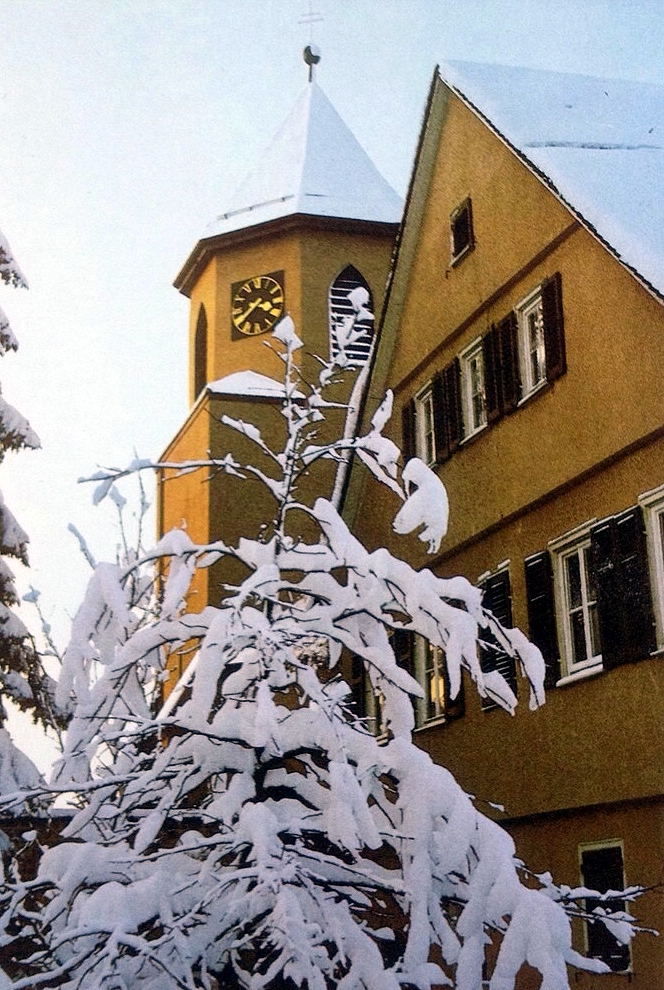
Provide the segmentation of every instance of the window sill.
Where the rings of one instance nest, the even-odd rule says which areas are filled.
[[[475,429],[471,432],[463,436],[459,443],[460,446],[465,446],[471,442],[487,430],[489,424],[485,423]]]
[[[420,732],[430,728],[446,724],[446,719],[444,715],[440,715],[432,718],[415,727],[415,732]]]
[[[475,243],[471,242],[458,253],[450,258],[450,263],[449,268],[453,269],[466,257],[473,251]]]
[[[526,404],[537,395],[544,390],[550,385],[549,381],[545,378],[521,397],[517,404],[517,408],[520,408],[521,406]]]
[[[604,669],[601,661],[577,670],[560,678],[556,683],[555,687],[561,687],[593,677],[603,672]]]

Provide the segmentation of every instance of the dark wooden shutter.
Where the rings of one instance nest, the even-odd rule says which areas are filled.
[[[516,314],[512,312],[498,324],[498,331],[500,358],[502,399],[503,411],[509,413],[515,409],[521,396],[519,365],[517,323]]]
[[[553,574],[549,552],[544,551],[525,559],[525,574],[530,640],[541,650],[546,666],[545,687],[554,687],[560,676],[560,661],[557,634]]]
[[[460,376],[460,364],[457,357],[452,363],[445,368],[443,372],[445,387],[445,408],[447,427],[447,435],[450,455],[455,452],[459,445],[463,435],[461,401]]]
[[[508,570],[503,570],[487,578],[481,585],[483,592],[483,605],[506,629],[513,626],[510,575]],[[516,660],[492,642],[493,637],[483,630],[482,637],[489,645],[480,649],[481,668],[484,672],[497,671],[502,675],[513,692],[517,694]],[[484,709],[496,706],[488,699],[481,704]]]
[[[608,670],[623,662],[621,649],[623,634],[622,602],[614,560],[614,521],[611,517],[601,521],[591,530],[591,546],[590,561],[591,575],[596,595],[603,666]]]
[[[502,397],[500,352],[498,328],[493,324],[491,329],[485,334],[482,341],[484,369],[487,423],[493,423],[502,415]]]
[[[416,455],[416,413],[415,400],[411,399],[402,407],[402,454],[405,461]]]
[[[562,297],[562,282],[561,275],[557,272],[542,284],[542,309],[546,364],[546,376],[548,381],[553,381],[563,375],[566,371],[566,359]]]
[[[656,649],[656,634],[649,576],[645,525],[642,508],[633,507],[619,515],[601,521],[591,530],[591,565],[596,583],[603,665],[607,669],[644,658]]]
[[[449,457],[450,451],[447,422],[447,406],[445,380],[443,374],[439,373],[434,377],[431,387],[431,393],[433,410],[434,432],[436,460],[441,463]]]
[[[414,634],[409,630],[394,628],[391,633],[392,647],[397,665],[407,671],[411,676],[415,677],[414,656]]]

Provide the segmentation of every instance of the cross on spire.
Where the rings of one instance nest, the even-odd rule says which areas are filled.
[[[320,62],[321,56],[320,50],[313,40],[313,25],[320,22],[324,19],[321,14],[313,10],[313,1],[309,0],[309,5],[308,13],[304,14],[297,23],[309,25],[309,43],[304,49],[303,54],[303,58],[309,69],[308,76],[309,82],[312,83],[314,76],[314,67]]]

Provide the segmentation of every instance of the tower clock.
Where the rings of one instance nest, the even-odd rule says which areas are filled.
[[[250,277],[231,286],[231,322],[234,338],[260,335],[270,330],[285,313],[284,271],[280,271]]]

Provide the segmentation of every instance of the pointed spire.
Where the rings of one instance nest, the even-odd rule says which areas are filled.
[[[316,82],[312,81],[303,90],[289,115],[260,159],[260,165],[242,183],[223,214],[212,224],[206,236],[214,236],[297,214],[398,224],[401,217],[402,200],[383,177]]]

